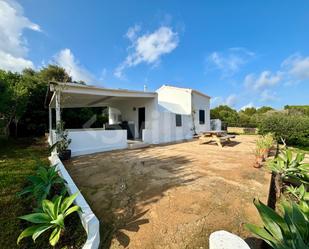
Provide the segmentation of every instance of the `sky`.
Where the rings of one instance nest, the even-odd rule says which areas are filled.
[[[49,64],[57,64],[65,68],[74,80],[83,80],[88,84],[103,87],[143,90],[145,85],[149,91],[154,91],[163,84],[196,89],[211,96],[211,107],[226,104],[238,110],[247,107],[271,106],[279,109],[286,105],[300,105],[309,104],[309,2],[305,0],[292,1],[258,0],[254,1],[238,0],[233,1],[225,0],[177,1],[169,0],[143,1],[115,0],[111,1],[97,0],[86,1],[78,0],[0,0],[0,69],[21,72],[26,66],[37,70]]]

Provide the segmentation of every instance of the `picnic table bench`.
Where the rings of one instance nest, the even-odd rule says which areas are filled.
[[[207,143],[209,143],[213,141],[217,143],[218,146],[222,148],[223,146],[223,142],[230,142],[232,138],[235,138],[235,135],[229,135],[225,132],[227,131],[206,131],[208,132],[203,132],[203,133],[199,135],[200,144]]]

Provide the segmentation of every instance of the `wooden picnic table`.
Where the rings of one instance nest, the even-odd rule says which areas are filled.
[[[222,130],[220,131],[206,131],[199,135],[200,144],[207,143],[209,143],[213,141],[217,143],[218,146],[222,148],[223,146],[222,142],[230,142],[231,137],[232,138],[235,138],[235,135],[229,135],[228,136],[227,131],[222,131]]]

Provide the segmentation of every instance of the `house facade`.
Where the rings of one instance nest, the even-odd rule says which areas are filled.
[[[50,84],[47,97],[47,102],[50,113],[49,117],[50,129],[49,143],[53,144],[57,139],[53,128],[57,122],[61,121],[61,108],[90,107],[108,107],[108,124],[101,128],[94,129],[85,127],[82,129],[68,129],[69,136],[72,140],[70,147],[73,156],[117,149],[128,148],[132,142],[136,143],[151,144],[158,144],[179,141],[186,139],[191,139],[193,135],[210,129],[210,97],[205,94],[192,89],[164,85],[155,92],[132,91],[119,89],[111,89],[88,86],[71,83],[66,84],[54,82]],[[54,108],[56,114],[54,119],[52,109]]]

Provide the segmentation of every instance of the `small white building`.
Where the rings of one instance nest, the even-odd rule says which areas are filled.
[[[132,143],[156,144],[179,141],[192,138],[195,133],[199,133],[210,129],[210,96],[192,89],[164,85],[155,92],[132,91],[128,90],[102,88],[72,83],[65,83],[51,82],[49,86],[46,102],[49,107],[49,122],[50,130],[49,143],[53,144],[56,139],[55,133],[53,129],[56,123],[61,121],[61,108],[94,107],[108,107],[108,111],[109,123],[105,127],[99,128],[68,129],[69,136],[72,140],[70,147],[73,156],[117,149],[127,148]],[[55,108],[56,118],[54,123],[52,108]]]

